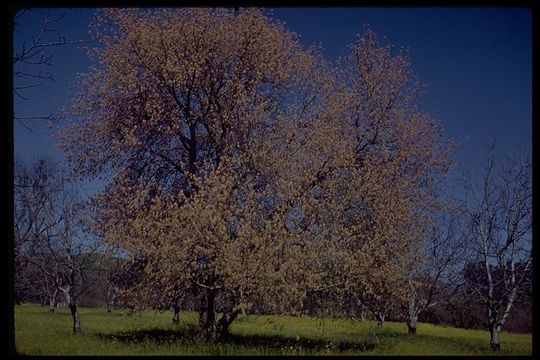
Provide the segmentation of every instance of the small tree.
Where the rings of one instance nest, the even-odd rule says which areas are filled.
[[[465,197],[463,203],[468,222],[470,236],[476,261],[483,271],[472,273],[482,276],[476,280],[475,293],[485,302],[488,327],[491,335],[490,345],[493,350],[500,350],[499,334],[516,300],[520,286],[526,279],[525,275],[531,265],[532,257],[532,200],[531,163],[520,158],[510,159],[504,162],[496,162],[493,143],[489,150],[485,171],[478,184],[473,183],[469,176],[464,182]]]
[[[420,90],[416,76],[412,71],[408,57],[404,51],[394,54],[391,46],[381,44],[373,31],[368,31],[352,45],[342,75],[342,121],[338,124],[343,127],[344,152],[350,159],[344,171],[348,175],[346,189],[341,196],[336,196],[338,204],[331,209],[338,209],[341,214],[340,227],[349,231],[351,236],[347,245],[347,286],[378,315],[381,323],[384,314],[404,299],[407,286],[407,270],[413,255],[409,250],[419,242],[420,228],[430,210],[436,206],[437,187],[449,168],[452,143],[442,139],[442,129],[436,121],[417,107]]]
[[[408,331],[409,335],[416,335],[416,325],[420,315],[430,308],[439,304],[444,301],[449,301],[459,288],[461,275],[460,271],[467,254],[467,240],[461,229],[462,224],[461,219],[455,207],[448,204],[440,210],[435,212],[420,237],[410,246],[410,261],[406,269],[407,290],[406,301],[404,308],[406,314]]]
[[[22,171],[18,179],[23,184],[31,184],[27,186],[21,186],[20,195],[21,202],[15,202],[16,213],[29,213],[30,217],[18,217],[15,225],[17,237],[21,242],[16,245],[15,251],[18,258],[34,267],[41,275],[42,288],[48,295],[52,311],[57,301],[56,297],[59,291],[64,295],[73,319],[73,333],[80,333],[80,321],[77,309],[77,298],[90,288],[98,277],[88,278],[88,271],[99,267],[92,255],[97,249],[96,245],[85,236],[84,211],[85,205],[77,191],[76,183],[72,182],[59,173],[60,167],[49,161],[41,159],[37,161],[35,166],[30,168],[34,170]],[[29,238],[21,235],[27,233],[19,229],[27,229],[33,227],[31,243],[22,241]],[[20,282],[21,277],[16,277],[16,283]]]
[[[52,194],[55,190],[53,173],[54,169],[51,160],[42,159],[32,164],[25,163],[20,158],[15,162],[14,181],[14,243],[15,265],[15,298],[18,303],[25,298],[42,298],[45,294],[46,300],[51,306],[51,311],[54,311],[56,300],[54,296],[57,292],[54,282],[54,278],[43,276],[32,260],[38,255],[46,232],[50,227],[46,215]]]

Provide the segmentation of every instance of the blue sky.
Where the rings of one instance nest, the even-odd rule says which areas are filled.
[[[483,167],[486,148],[491,139],[496,139],[498,155],[530,155],[532,139],[532,52],[531,12],[524,8],[358,8],[273,8],[273,17],[286,23],[287,28],[299,34],[304,47],[318,42],[323,46],[325,58],[333,61],[346,54],[346,48],[367,26],[398,49],[403,47],[408,49],[413,68],[418,74],[421,82],[428,85],[428,92],[422,98],[423,109],[429,112],[443,124],[446,137],[455,139],[459,144],[455,152],[455,157],[459,165],[476,170]],[[15,111],[18,116],[33,116],[53,113],[65,103],[77,73],[87,72],[91,62],[85,51],[76,45],[52,49],[56,80],[24,93],[28,100],[15,99]],[[88,28],[95,9],[32,9],[23,16],[14,33],[15,48],[36,34],[44,17],[48,14],[52,17],[65,13],[65,17],[54,27],[69,39],[89,39]],[[45,122],[33,121],[31,132],[16,122],[14,126],[14,151],[16,155],[29,160],[47,154],[61,159],[62,155],[53,145],[58,142]]]

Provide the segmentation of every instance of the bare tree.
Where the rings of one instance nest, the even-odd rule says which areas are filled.
[[[70,310],[73,321],[73,334],[80,333],[80,321],[77,309],[77,299],[81,292],[76,292],[76,283],[78,275],[82,275],[81,270],[80,258],[83,252],[79,225],[82,208],[82,204],[72,194],[65,192],[68,189],[63,188],[58,204],[60,211],[60,216],[55,217],[56,222],[55,233],[51,234],[52,239],[57,240],[56,244],[52,241],[50,243],[51,256],[55,257],[55,263],[59,263],[57,282],[58,289],[62,291]]]
[[[73,333],[80,333],[80,321],[77,309],[77,299],[95,283],[97,276],[89,277],[89,273],[99,268],[99,257],[95,256],[98,248],[96,243],[86,237],[85,226],[85,203],[77,188],[77,184],[63,175],[60,167],[50,161],[38,160],[31,170],[23,171],[16,179],[21,182],[19,200],[15,205],[17,215],[15,224],[16,240],[15,254],[21,263],[31,264],[41,276],[39,281],[41,288],[48,296],[52,311],[57,301],[57,294],[62,292],[69,307],[73,320]],[[23,281],[24,273],[16,278],[16,286]],[[29,243],[26,228],[33,227]],[[22,216],[22,214],[31,214],[31,216]]]
[[[504,161],[495,161],[494,142],[489,149],[485,171],[479,184],[474,184],[469,178],[464,180],[465,197],[463,201],[464,210],[467,216],[469,232],[477,262],[481,264],[483,278],[477,279],[474,293],[485,302],[488,327],[491,335],[490,345],[493,350],[500,350],[499,334],[516,300],[518,291],[532,262],[532,185],[530,161],[519,158],[508,159]]]
[[[51,311],[54,311],[56,301],[54,298],[57,292],[50,287],[55,281],[48,276],[44,277],[30,260],[40,253],[42,245],[42,240],[52,225],[46,221],[52,194],[56,191],[53,173],[54,166],[51,160],[41,159],[32,164],[28,164],[17,158],[14,175],[14,243],[15,265],[15,289],[17,302],[27,297],[34,298],[47,295],[45,301],[51,305]]]
[[[120,259],[114,258],[107,262],[106,269],[107,274],[106,293],[107,312],[112,312],[115,306],[115,304],[121,284],[122,280],[122,269],[120,265]]]
[[[442,301],[447,301],[455,294],[459,286],[461,276],[460,271],[467,252],[466,239],[461,229],[461,219],[455,207],[448,204],[444,208],[434,213],[421,237],[418,242],[411,243],[409,264],[406,268],[407,291],[406,302],[404,309],[407,316],[408,335],[415,335],[417,322],[420,315],[430,308],[438,304]]]

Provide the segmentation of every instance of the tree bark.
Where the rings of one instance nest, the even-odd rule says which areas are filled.
[[[214,289],[206,289],[205,300],[201,309],[199,312],[199,324],[201,332],[202,337],[206,339],[212,339],[215,332],[216,321],[215,320],[215,298],[216,294]]]
[[[360,308],[360,318],[362,322],[366,320],[366,309],[364,305],[359,301],[358,304]]]
[[[499,335],[501,328],[499,325],[495,324],[490,324],[489,328],[491,337],[490,341],[490,345],[491,349],[495,351],[499,351],[500,349],[500,342]]]
[[[175,324],[179,324],[180,322],[180,305],[178,300],[176,298],[173,302],[172,306],[173,314],[172,323]]]
[[[418,319],[418,316],[421,310],[419,308],[415,298],[414,297],[410,297],[408,303],[408,318],[407,323],[408,331],[408,335],[412,336],[416,335],[416,327]]]
[[[377,325],[382,326],[384,322],[385,318],[385,314],[380,312],[378,313],[377,314]]]
[[[497,305],[493,299],[492,292],[490,292],[490,298],[488,304],[488,326],[490,333],[490,346],[492,350],[496,351],[500,350],[500,344],[499,333],[501,329],[501,325],[498,321],[499,310]]]
[[[417,317],[412,317],[414,318],[410,318],[407,322],[408,330],[408,335],[412,336],[416,335],[417,328],[416,330]]]
[[[58,289],[55,289],[49,297],[49,310],[50,312],[54,312],[57,305],[57,301],[56,299],[58,291]]]
[[[112,309],[113,311],[116,295],[116,294],[115,290],[111,287],[109,287],[107,294],[107,312],[112,312]]]
[[[203,328],[205,327],[207,314],[206,308],[204,306],[199,309],[198,317],[199,321],[199,326],[202,333]]]
[[[66,296],[66,301],[70,310],[73,322],[73,334],[77,334],[80,333],[81,326],[80,324],[80,320],[77,307],[77,304],[72,292],[72,288],[68,285],[67,289],[63,289],[64,292]]]
[[[179,324],[180,320],[179,311],[177,308],[173,308],[173,316],[172,320],[173,324]]]
[[[214,328],[214,331],[212,335],[212,341],[218,341],[222,340],[227,333],[230,325],[238,315],[240,313],[240,309],[235,311],[231,311],[225,312],[219,320]]]
[[[80,333],[80,321],[77,309],[77,305],[75,303],[71,303],[69,306],[71,314],[73,321],[73,334],[77,334]]]
[[[205,340],[214,342],[221,341],[227,333],[230,325],[242,311],[238,309],[233,311],[234,305],[223,311],[223,315],[218,320],[216,317],[215,308],[216,290],[207,288],[205,296],[205,301],[199,311],[199,318],[200,334]]]

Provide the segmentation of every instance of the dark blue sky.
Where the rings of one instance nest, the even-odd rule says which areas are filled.
[[[442,123],[446,136],[455,139],[459,144],[454,155],[459,164],[475,169],[483,166],[486,147],[491,139],[496,139],[498,154],[503,155],[531,154],[532,116],[532,53],[531,14],[527,9],[513,8],[277,8],[273,10],[274,18],[284,21],[289,29],[299,34],[304,46],[321,42],[328,60],[336,60],[346,52],[346,48],[367,26],[397,48],[408,48],[413,68],[418,73],[421,82],[428,85],[428,93],[422,97],[423,107]],[[87,72],[91,62],[84,50],[71,46],[53,49],[56,80],[24,94],[30,99],[25,102],[15,97],[15,111],[20,116],[32,116],[52,113],[64,104],[78,72]],[[33,133],[15,122],[14,128],[15,154],[27,159],[34,159],[46,153],[58,158],[62,156],[54,147],[55,140],[46,124],[35,123]],[[88,25],[94,13],[94,9],[52,9],[51,17],[66,12],[65,17],[54,27],[70,39],[88,39]],[[23,16],[15,32],[15,47],[36,34],[42,19],[50,11],[45,9],[33,9]]]

